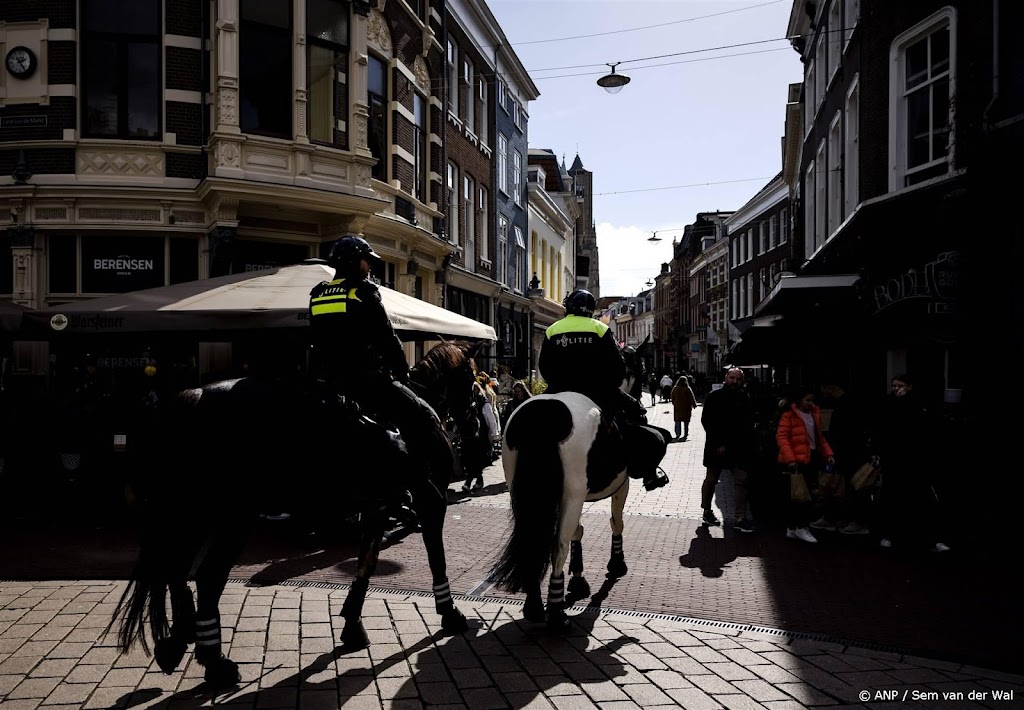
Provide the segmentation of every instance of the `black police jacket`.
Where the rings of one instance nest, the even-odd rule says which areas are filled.
[[[571,391],[583,393],[607,393],[620,388],[625,377],[626,369],[618,348],[607,325],[591,318],[569,315],[548,328],[538,361],[538,369],[552,392]]]
[[[400,380],[407,379],[409,369],[401,342],[397,337],[384,307],[378,286],[365,279],[344,278],[318,284],[310,293],[310,318],[313,334],[315,359],[320,376],[342,382],[362,377],[371,372],[382,372]]]

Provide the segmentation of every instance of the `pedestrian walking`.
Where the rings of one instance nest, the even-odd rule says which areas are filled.
[[[831,474],[835,461],[832,450],[822,431],[820,409],[814,402],[814,395],[808,388],[797,388],[788,410],[784,411],[780,419],[776,435],[779,452],[779,461],[786,469],[791,478],[791,496],[787,524],[787,537],[813,543],[818,541],[808,528],[809,525],[819,529],[835,531],[836,527],[823,516],[813,523],[809,523],[811,506],[810,493],[818,488],[818,475],[821,470]],[[806,491],[806,499],[798,493]]]
[[[744,374],[742,370],[734,367],[727,370],[724,380],[724,386],[708,394],[705,400],[701,419],[706,435],[703,463],[706,467],[706,473],[702,488],[703,523],[710,525],[720,525],[719,521],[712,510],[714,492],[722,471],[729,468],[733,479],[736,529],[742,532],[754,532],[754,524],[747,514],[748,490],[748,472],[755,453],[755,422],[753,406],[748,396],[742,389]]]
[[[684,375],[679,377],[671,393],[674,417],[676,438],[683,441],[687,440],[692,411],[696,408],[696,398],[689,384],[688,378]]]

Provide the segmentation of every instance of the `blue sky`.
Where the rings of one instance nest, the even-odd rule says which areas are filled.
[[[602,295],[635,295],[671,256],[671,239],[682,232],[666,233],[658,244],[647,242],[653,230],[684,227],[700,211],[737,209],[781,169],[781,149],[787,86],[803,77],[798,55],[783,41],[627,64],[627,60],[784,37],[792,0],[745,0],[487,0],[509,40],[542,94],[530,107],[529,137],[531,147],[550,148],[571,163],[578,149],[585,167],[594,172],[595,211],[600,251]],[[594,83],[608,70],[604,63],[623,61],[616,71],[631,76],[631,83],[613,96]],[[528,44],[524,42],[621,30],[665,23],[676,23],[655,28],[590,38]],[[700,187],[619,194],[600,194],[699,183]],[[677,21],[744,8],[752,9],[681,23]],[[757,180],[707,186],[703,183],[757,178]],[[687,61],[658,68],[636,69],[643,65]],[[710,57],[750,52],[759,53],[702,61]],[[554,78],[545,77],[589,72],[593,75]],[[541,71],[546,69],[594,64],[599,66]]]

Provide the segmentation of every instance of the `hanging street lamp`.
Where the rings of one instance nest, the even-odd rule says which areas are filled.
[[[630,82],[630,77],[616,73],[615,68],[620,62],[606,64],[611,68],[611,72],[597,80],[597,84],[603,88],[609,93],[614,94],[619,92],[624,86]]]

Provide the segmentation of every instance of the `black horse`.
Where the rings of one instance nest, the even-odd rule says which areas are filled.
[[[433,580],[435,602],[445,632],[458,634],[468,629],[465,617],[455,606],[448,584],[443,536],[448,472],[429,471],[410,458],[397,432],[373,421],[353,403],[345,402],[312,381],[241,378],[181,392],[163,416],[155,437],[148,442],[135,487],[142,513],[140,556],[129,585],[116,608],[108,631],[117,624],[119,647],[125,653],[138,641],[148,653],[145,625],[148,620],[158,666],[167,674],[175,670],[192,641],[208,682],[225,686],[239,681],[238,666],[222,654],[218,604],[233,564],[237,561],[258,512],[270,508],[308,509],[309,504],[336,507],[339,517],[348,509],[359,510],[362,536],[356,575],[341,612],[346,621],[341,639],[347,649],[365,648],[369,641],[360,617],[370,578],[375,571],[388,511],[409,492],[420,523]],[[451,341],[434,347],[410,373],[412,385],[443,420],[467,418],[472,410],[473,360],[479,345]],[[186,583],[193,567],[197,599]],[[165,599],[170,592],[173,624],[169,623]]]

